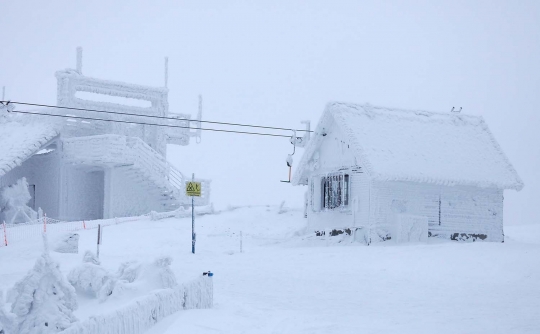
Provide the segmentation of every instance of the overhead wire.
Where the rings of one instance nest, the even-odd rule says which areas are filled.
[[[312,132],[314,131],[303,129],[294,129],[290,128],[276,127],[257,125],[237,123],[224,122],[203,120],[197,120],[186,118],[178,118],[165,116],[153,115],[144,115],[132,113],[124,112],[120,112],[110,111],[91,109],[81,108],[62,106],[55,106],[43,104],[30,103],[26,102],[10,101],[0,101],[2,103],[9,103],[32,106],[42,107],[63,109],[101,113],[118,115],[129,116],[144,117],[158,119],[177,120],[183,120],[193,122],[233,126],[246,127],[258,128],[274,130],[294,131],[301,132]]]
[[[194,127],[176,125],[166,124],[151,123],[134,121],[120,120],[107,119],[101,118],[88,117],[72,115],[48,114],[29,111],[13,110],[9,112],[24,114],[43,116],[57,117],[73,119],[91,120],[112,122],[121,123],[144,125],[150,125],[163,127],[176,128],[180,128],[197,130],[219,132],[231,133],[244,134],[265,136],[280,137],[290,138],[292,136],[285,135],[266,133],[239,131],[219,129],[205,128],[200,127],[192,128]],[[178,120],[180,119],[172,118],[172,120]],[[199,122],[196,120],[192,122]]]

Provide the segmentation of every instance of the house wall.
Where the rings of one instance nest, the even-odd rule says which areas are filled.
[[[485,235],[488,241],[503,242],[503,191],[498,189],[452,186],[443,186],[423,184],[408,182],[387,182],[373,181],[371,188],[371,207],[370,211],[371,231],[370,236],[371,242],[381,241],[391,237],[393,226],[396,221],[396,215],[402,214],[428,217],[429,235],[448,239],[456,237],[455,233],[469,235]]]
[[[99,219],[103,218],[104,190],[104,174],[103,170],[87,167],[81,165],[77,166],[68,166],[63,167],[63,186],[62,195],[63,201],[61,202],[62,210],[62,219],[71,221],[74,220],[86,220]]]
[[[22,177],[26,177],[29,185],[35,185],[35,211],[40,207],[50,217],[55,218],[59,218],[59,184],[60,176],[61,154],[56,150],[45,154],[35,155],[10,171],[0,178],[0,188],[13,184]]]
[[[351,151],[351,145],[337,128],[329,125],[330,130],[325,137],[310,163],[312,171],[309,176],[308,185],[308,206],[307,210],[308,222],[308,228],[312,230],[337,229],[356,227],[365,227],[369,225],[369,193],[370,179],[359,162],[355,158]],[[349,175],[349,206],[326,210],[321,208],[322,195],[321,179],[329,173],[340,171]]]
[[[395,226],[398,215],[422,216],[427,218],[429,236],[451,239],[459,238],[466,239],[472,237],[499,242],[503,241],[503,191],[499,189],[425,184],[409,182],[392,182],[374,181],[365,173],[361,162],[355,159],[350,144],[337,127],[330,124],[327,129],[333,129],[325,137],[309,163],[310,169],[308,184],[308,230],[340,229],[354,227],[362,227],[366,233],[365,239],[369,243],[389,239]],[[322,192],[321,178],[332,172],[348,173],[350,177],[349,206],[333,209],[321,209]]]

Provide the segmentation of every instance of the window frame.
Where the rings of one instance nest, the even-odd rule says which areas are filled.
[[[345,171],[341,171],[339,172],[328,173],[325,175],[320,177],[320,185],[321,189],[320,196],[320,211],[330,211],[348,209],[350,206],[350,174]],[[333,191],[328,191],[329,189],[333,189]]]

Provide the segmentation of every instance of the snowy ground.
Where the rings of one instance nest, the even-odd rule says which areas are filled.
[[[125,223],[105,228],[100,258],[104,267],[114,272],[120,263],[129,260],[151,261],[160,255],[171,255],[174,259],[172,267],[179,281],[187,281],[208,270],[214,271],[215,307],[210,310],[181,311],[161,321],[148,333],[153,334],[186,332],[193,333],[360,333],[540,333],[540,225],[526,225],[506,227],[506,243],[461,243],[430,240],[429,244],[400,245],[382,244],[368,247],[357,244],[343,243],[299,236],[294,233],[304,228],[305,221],[300,211],[277,214],[277,207],[253,207],[197,218],[197,255],[191,255],[191,222],[189,218]],[[0,288],[6,291],[32,267],[41,250],[40,242],[27,242],[0,248]],[[65,274],[80,262],[85,249],[95,250],[96,230],[81,232],[80,254],[52,254]],[[95,300],[81,300],[77,315],[81,320],[94,313],[107,312],[130,300],[111,299],[101,305]],[[239,252],[239,231],[243,232],[243,253]]]

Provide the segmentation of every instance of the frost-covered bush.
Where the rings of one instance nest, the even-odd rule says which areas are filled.
[[[54,251],[61,253],[78,253],[78,247],[79,235],[76,233],[69,233],[61,236],[59,240],[58,239],[54,248]]]
[[[139,275],[142,264],[136,261],[129,261],[121,264],[118,270],[117,277],[118,279],[123,281],[127,283],[133,283],[138,276]]]
[[[178,285],[176,278],[170,267],[172,260],[170,257],[165,256],[157,258],[153,263],[142,264],[135,261],[124,262],[119,268],[114,285],[111,281],[111,294],[114,296],[120,296],[128,292],[139,294],[144,294],[157,289],[171,288]]]
[[[83,263],[92,263],[98,265],[100,264],[100,262],[96,255],[90,251],[86,251],[83,257]]]
[[[5,309],[4,300],[2,291],[0,291],[0,334],[8,334],[15,333],[15,331],[14,327],[16,318],[15,315],[9,312]]]
[[[31,196],[28,190],[28,181],[23,177],[14,184],[2,189],[0,193],[0,209],[4,220],[9,223],[19,223],[34,220],[37,218],[37,213],[31,208],[26,205],[30,200]]]
[[[80,266],[76,267],[70,271],[67,277],[72,286],[79,292],[86,294],[93,297],[102,297],[102,289],[107,285],[108,281],[115,279],[101,266],[99,261],[91,251],[87,251],[83,258],[83,262]]]
[[[12,303],[11,310],[17,318],[15,323],[16,333],[42,334],[49,333],[56,333],[65,329],[77,320],[72,312],[78,307],[75,290],[66,280],[60,272],[58,264],[51,259],[47,251],[43,255],[38,258],[32,270],[30,270],[26,276],[15,284],[8,294],[8,301]]]
[[[156,259],[151,265],[145,266],[141,276],[142,278],[152,282],[155,284],[156,288],[170,288],[174,287],[178,285],[176,278],[174,274],[170,268],[170,264],[172,263],[172,258],[164,256]]]
[[[132,296],[145,294],[153,290],[176,287],[178,285],[175,275],[169,267],[172,261],[170,257],[159,257],[152,263],[145,264],[135,261],[129,261],[121,264],[116,274],[111,274],[101,266],[99,261],[92,252],[87,251],[84,256],[82,264],[71,271],[68,275],[69,282],[75,287],[77,291],[91,297],[98,298],[101,303],[111,297],[121,297],[128,294]]]

